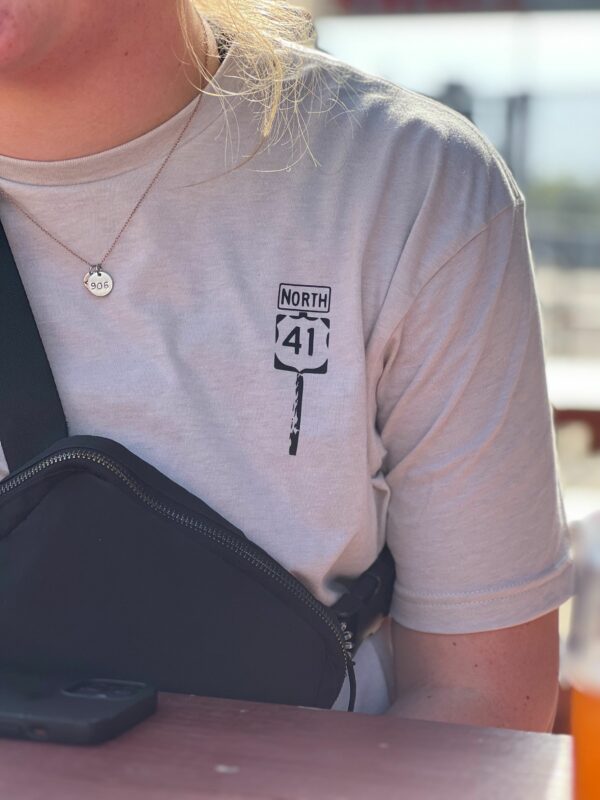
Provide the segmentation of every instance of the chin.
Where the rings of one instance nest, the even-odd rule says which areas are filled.
[[[29,2],[22,0],[0,0],[0,76],[18,72],[31,67],[42,59],[51,45],[55,31],[55,20],[52,13],[55,3],[48,0],[33,0]]]

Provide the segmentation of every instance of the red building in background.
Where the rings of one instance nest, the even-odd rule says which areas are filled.
[[[431,13],[525,11],[571,10],[596,9],[600,7],[600,2],[596,0],[338,0],[341,7],[346,11],[352,13]]]

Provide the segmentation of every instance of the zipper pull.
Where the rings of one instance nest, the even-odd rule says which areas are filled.
[[[349,682],[350,695],[349,697],[348,712],[353,712],[355,707],[356,697],[356,678],[354,668],[355,664],[348,652],[347,657],[347,661],[346,665]]]

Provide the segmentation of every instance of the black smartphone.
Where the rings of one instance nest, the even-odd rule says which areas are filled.
[[[78,678],[71,676],[40,675],[11,672],[0,672],[0,736],[13,738],[72,744],[96,744],[112,738],[146,718],[156,710],[157,694],[155,689],[143,683],[103,678]]]

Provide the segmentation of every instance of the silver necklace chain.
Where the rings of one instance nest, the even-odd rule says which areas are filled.
[[[181,131],[150,182],[141,196],[136,203],[108,249],[100,261],[95,263],[89,261],[59,239],[34,218],[25,208],[0,186],[0,194],[10,202],[40,230],[73,256],[91,269],[84,277],[84,284],[94,296],[105,296],[111,292],[114,284],[112,277],[103,268],[105,262],[109,257],[137,211],[156,182],[188,129],[198,109],[202,96],[201,92],[194,108]],[[207,49],[208,45],[208,38],[203,24],[205,48],[205,53],[203,65],[205,69],[208,59]]]
[[[54,241],[76,258],[85,264],[90,267],[102,266],[107,259],[111,254],[114,248],[133,217],[157,180],[188,128],[194,115],[200,101],[198,101],[193,111],[175,142],[156,173],[142,195],[136,203],[114,240],[100,261],[95,263],[91,262],[86,259],[60,240],[38,221],[19,203],[0,187],[0,193],[24,214],[29,220]]]

